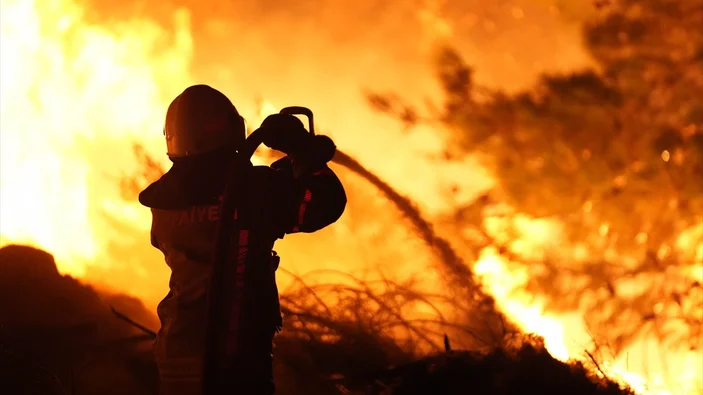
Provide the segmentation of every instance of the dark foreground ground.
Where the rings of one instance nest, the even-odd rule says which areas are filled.
[[[145,333],[115,316],[110,306],[151,329],[159,327],[156,319],[139,301],[122,295],[106,295],[69,277],[59,275],[52,256],[43,251],[21,246],[0,248],[0,394],[60,394],[91,395],[157,394],[156,369],[150,354],[151,341]],[[413,361],[409,355],[386,340],[356,335],[330,342],[313,341],[283,332],[276,342],[278,395],[296,395],[361,394],[365,395],[476,394],[631,394],[615,384],[595,378],[579,365],[568,365],[553,359],[535,339],[526,335],[488,353],[452,352]]]

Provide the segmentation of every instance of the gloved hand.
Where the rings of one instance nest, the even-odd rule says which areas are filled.
[[[259,129],[263,131],[263,143],[269,148],[280,151],[291,157],[295,157],[300,161],[314,166],[327,163],[332,159],[336,151],[336,145],[329,137],[322,135],[312,136],[305,128],[301,120],[292,115],[284,114],[271,114],[262,123]]]
[[[301,120],[292,115],[282,114],[271,114],[262,123],[259,129],[264,132],[263,143],[270,148],[284,153],[290,155],[298,155],[309,150],[313,137],[305,128]]]
[[[323,135],[317,135],[313,137],[310,145],[311,149],[310,150],[313,162],[318,163],[325,164],[333,159],[336,152],[336,146],[332,139],[327,136]]]

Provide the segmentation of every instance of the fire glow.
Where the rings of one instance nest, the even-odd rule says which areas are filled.
[[[0,167],[0,244],[21,243],[37,246],[54,253],[61,272],[92,281],[87,274],[90,266],[101,266],[106,270],[120,265],[119,257],[109,255],[110,240],[126,237],[102,216],[107,212],[132,224],[137,231],[147,232],[150,222],[149,212],[120,198],[118,176],[139,171],[132,153],[132,143],[139,140],[154,157],[165,159],[160,133],[164,110],[172,97],[194,80],[190,71],[194,48],[188,10],[174,12],[170,30],[149,19],[132,19],[104,26],[87,22],[81,5],[69,0],[2,0],[1,62]],[[529,273],[508,271],[502,257],[487,249],[473,267],[505,312],[527,331],[542,335],[551,354],[561,360],[581,358],[586,342],[584,324],[578,318],[550,315],[539,301],[515,296],[513,292],[524,284]],[[631,369],[626,356],[602,363],[609,375],[624,380],[640,393],[677,394],[701,388],[702,363],[700,353],[666,353],[669,375],[659,366]],[[245,105],[242,110],[252,125],[277,108],[268,103],[259,115]],[[129,288],[129,282],[111,285],[142,298],[149,304],[154,302],[146,290]],[[142,272],[135,275],[152,278],[157,288],[166,286],[166,276]],[[550,231],[535,225],[529,228],[537,234]],[[137,254],[150,250],[145,238],[143,251],[132,251]],[[429,19],[426,9],[420,16]],[[448,28],[441,24],[444,37]],[[533,239],[522,240],[529,245]],[[143,256],[155,256],[152,251]],[[648,353],[641,358],[652,358]]]

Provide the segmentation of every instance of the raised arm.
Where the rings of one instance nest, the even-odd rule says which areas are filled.
[[[263,144],[288,155],[271,165],[276,174],[276,181],[279,198],[279,216],[284,233],[310,233],[321,229],[337,221],[344,212],[347,200],[344,188],[338,177],[327,165],[334,155],[337,148],[328,136],[314,136],[308,133],[299,119],[290,115],[275,114],[268,117],[259,128],[266,130]]]
[[[324,163],[316,166],[301,169],[296,159],[286,157],[272,164],[277,174],[277,181],[281,192],[281,224],[285,233],[309,233],[314,232],[334,223],[340,218],[344,211],[347,201],[345,190],[337,175]],[[296,174],[295,168],[299,169],[300,173]]]

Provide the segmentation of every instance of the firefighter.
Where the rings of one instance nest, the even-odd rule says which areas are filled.
[[[195,85],[187,88],[173,100],[167,110],[164,131],[168,154],[173,166],[160,178],[139,194],[139,202],[152,211],[151,244],[162,252],[171,271],[168,294],[158,305],[157,311],[161,324],[154,350],[159,372],[161,395],[202,395],[203,352],[206,330],[208,288],[221,202],[228,177],[228,168],[235,151],[242,150],[247,140],[244,120],[229,99],[219,91],[207,85]],[[229,322],[242,339],[235,348],[238,362],[228,366],[233,370],[229,376],[236,377],[231,394],[273,394],[275,390],[272,371],[272,342],[282,323],[274,274],[277,264],[274,242],[286,234],[315,232],[337,221],[346,207],[346,194],[340,181],[327,164],[334,154],[335,146],[328,137],[309,135],[299,119],[291,115],[275,114],[265,119],[259,129],[265,145],[287,155],[270,166],[255,166],[251,168],[234,220],[239,231],[237,251],[231,251],[229,263],[244,273],[244,297],[239,297],[238,306],[221,322]]]

